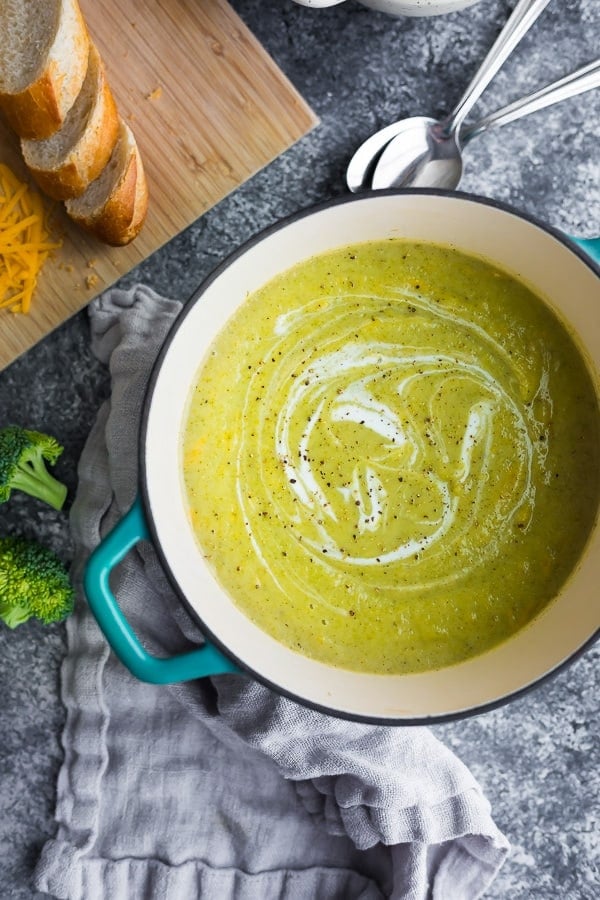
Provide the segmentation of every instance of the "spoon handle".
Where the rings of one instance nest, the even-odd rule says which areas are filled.
[[[600,86],[600,60],[596,60],[555,82],[488,115],[471,125],[463,126],[460,132],[460,142],[463,146],[474,137],[492,127],[503,125],[566,99]]]
[[[519,0],[512,14],[458,103],[448,117],[441,122],[443,134],[447,135],[460,128],[466,117],[477,100],[514,49],[551,0]]]

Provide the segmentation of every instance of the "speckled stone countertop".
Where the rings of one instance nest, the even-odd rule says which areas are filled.
[[[370,133],[403,115],[446,113],[460,95],[514,4],[511,0],[482,0],[467,11],[433,19],[393,19],[350,2],[325,10],[306,9],[288,0],[233,0],[236,9],[321,118],[320,126],[127,277],[124,286],[140,279],[165,294],[184,299],[222,258],[261,228],[302,207],[345,192],[344,172],[352,152]],[[513,843],[513,852],[487,896],[500,900],[595,900],[600,897],[599,764],[598,704],[600,651],[597,645],[564,672],[512,704],[468,720],[436,727],[435,732],[469,765],[489,796],[496,821]],[[36,897],[29,878],[41,846],[52,833],[55,782],[61,759],[60,738],[64,714],[59,698],[59,667],[66,648],[63,629],[26,624],[12,633],[0,629],[0,899],[15,900]],[[577,236],[600,234],[600,90],[477,138],[468,148],[462,189],[505,201]],[[0,421],[27,423],[60,436],[67,448],[56,469],[74,491],[77,460],[95,414],[108,392],[108,374],[90,352],[87,316],[83,311],[0,374]],[[595,58],[600,48],[600,3],[596,0],[554,0],[481,99],[479,109],[487,112]],[[68,559],[70,550],[66,516],[16,495],[2,511],[2,531],[19,531],[39,538]]]

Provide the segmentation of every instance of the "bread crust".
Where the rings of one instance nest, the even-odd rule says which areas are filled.
[[[38,77],[21,91],[14,93],[0,93],[0,105],[10,126],[20,137],[37,140],[49,137],[61,127],[68,112],[79,93],[86,74],[89,44],[88,32],[77,0],[63,0],[56,34],[51,44]]]
[[[94,45],[90,43],[89,58],[94,57],[98,73],[95,98],[82,134],[77,142],[55,168],[40,168],[31,161],[30,142],[24,139],[20,142],[24,159],[33,177],[41,189],[51,197],[58,200],[70,199],[81,195],[92,181],[98,177],[110,158],[117,141],[119,130],[119,117],[116,104],[106,77],[104,65]]]
[[[105,243],[114,246],[122,246],[131,242],[139,233],[145,220],[148,204],[148,194],[147,183],[141,157],[133,135],[130,150],[126,164],[117,183],[101,205],[88,215],[78,214],[76,204],[65,203],[67,213],[75,223]]]
[[[24,160],[39,186],[51,197],[64,201],[66,211],[73,221],[102,241],[113,246],[123,246],[133,240],[142,228],[148,208],[148,190],[144,169],[135,138],[127,125],[119,116],[101,58],[91,41],[77,0],[54,0],[59,3],[58,18],[53,19],[54,34],[42,23],[49,46],[28,66],[22,45],[17,46],[19,66],[13,80],[2,80],[3,87],[18,85],[19,90],[12,93],[0,91],[0,108],[19,137]],[[81,94],[89,64],[95,65],[97,73],[94,79],[90,68],[90,80]],[[49,145],[35,144],[54,136],[54,141]],[[28,78],[32,80],[21,90],[21,84]],[[71,108],[74,116],[66,122]],[[78,96],[81,102],[73,109]]]

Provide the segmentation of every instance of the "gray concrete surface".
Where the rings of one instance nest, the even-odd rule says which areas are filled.
[[[310,10],[286,0],[233,0],[237,10],[322,119],[319,127],[124,279],[123,285],[140,279],[164,293],[185,299],[216,263],[259,229],[308,204],[345,193],[344,170],[355,147],[373,131],[403,114],[441,114],[451,109],[514,4],[505,0],[482,0],[470,10],[435,19],[393,19],[366,9],[353,1],[328,10]],[[594,900],[600,896],[598,801],[600,745],[598,739],[598,646],[565,671],[525,697],[495,711],[468,720],[435,727],[435,731],[469,765],[488,793],[496,819],[513,844],[513,853],[487,896],[496,900]],[[61,760],[62,709],[59,698],[59,666],[65,651],[64,629],[27,623],[13,633],[0,629],[0,900],[26,900],[36,896],[29,879],[41,845],[53,832],[54,784]],[[506,201],[570,233],[589,236],[600,233],[600,90],[476,139],[468,148],[463,189]],[[0,374],[0,421],[26,423],[59,435],[67,447],[56,471],[74,491],[77,460],[96,411],[109,390],[107,374],[90,353],[87,318],[83,311]],[[490,110],[592,59],[600,49],[600,3],[596,0],[554,0],[481,100],[479,110]],[[66,516],[16,495],[1,511],[2,533],[19,531],[44,540],[68,560],[70,547]]]

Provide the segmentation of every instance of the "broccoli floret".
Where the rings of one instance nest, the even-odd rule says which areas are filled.
[[[62,509],[67,493],[66,486],[54,478],[48,471],[44,461],[54,465],[64,448],[51,436],[12,425],[0,429],[0,503],[7,502],[13,489],[20,490],[47,503],[58,510]]]
[[[64,565],[52,551],[36,542],[18,537],[0,537],[0,620],[13,629],[33,616],[46,624],[62,620],[73,611],[74,591]]]

